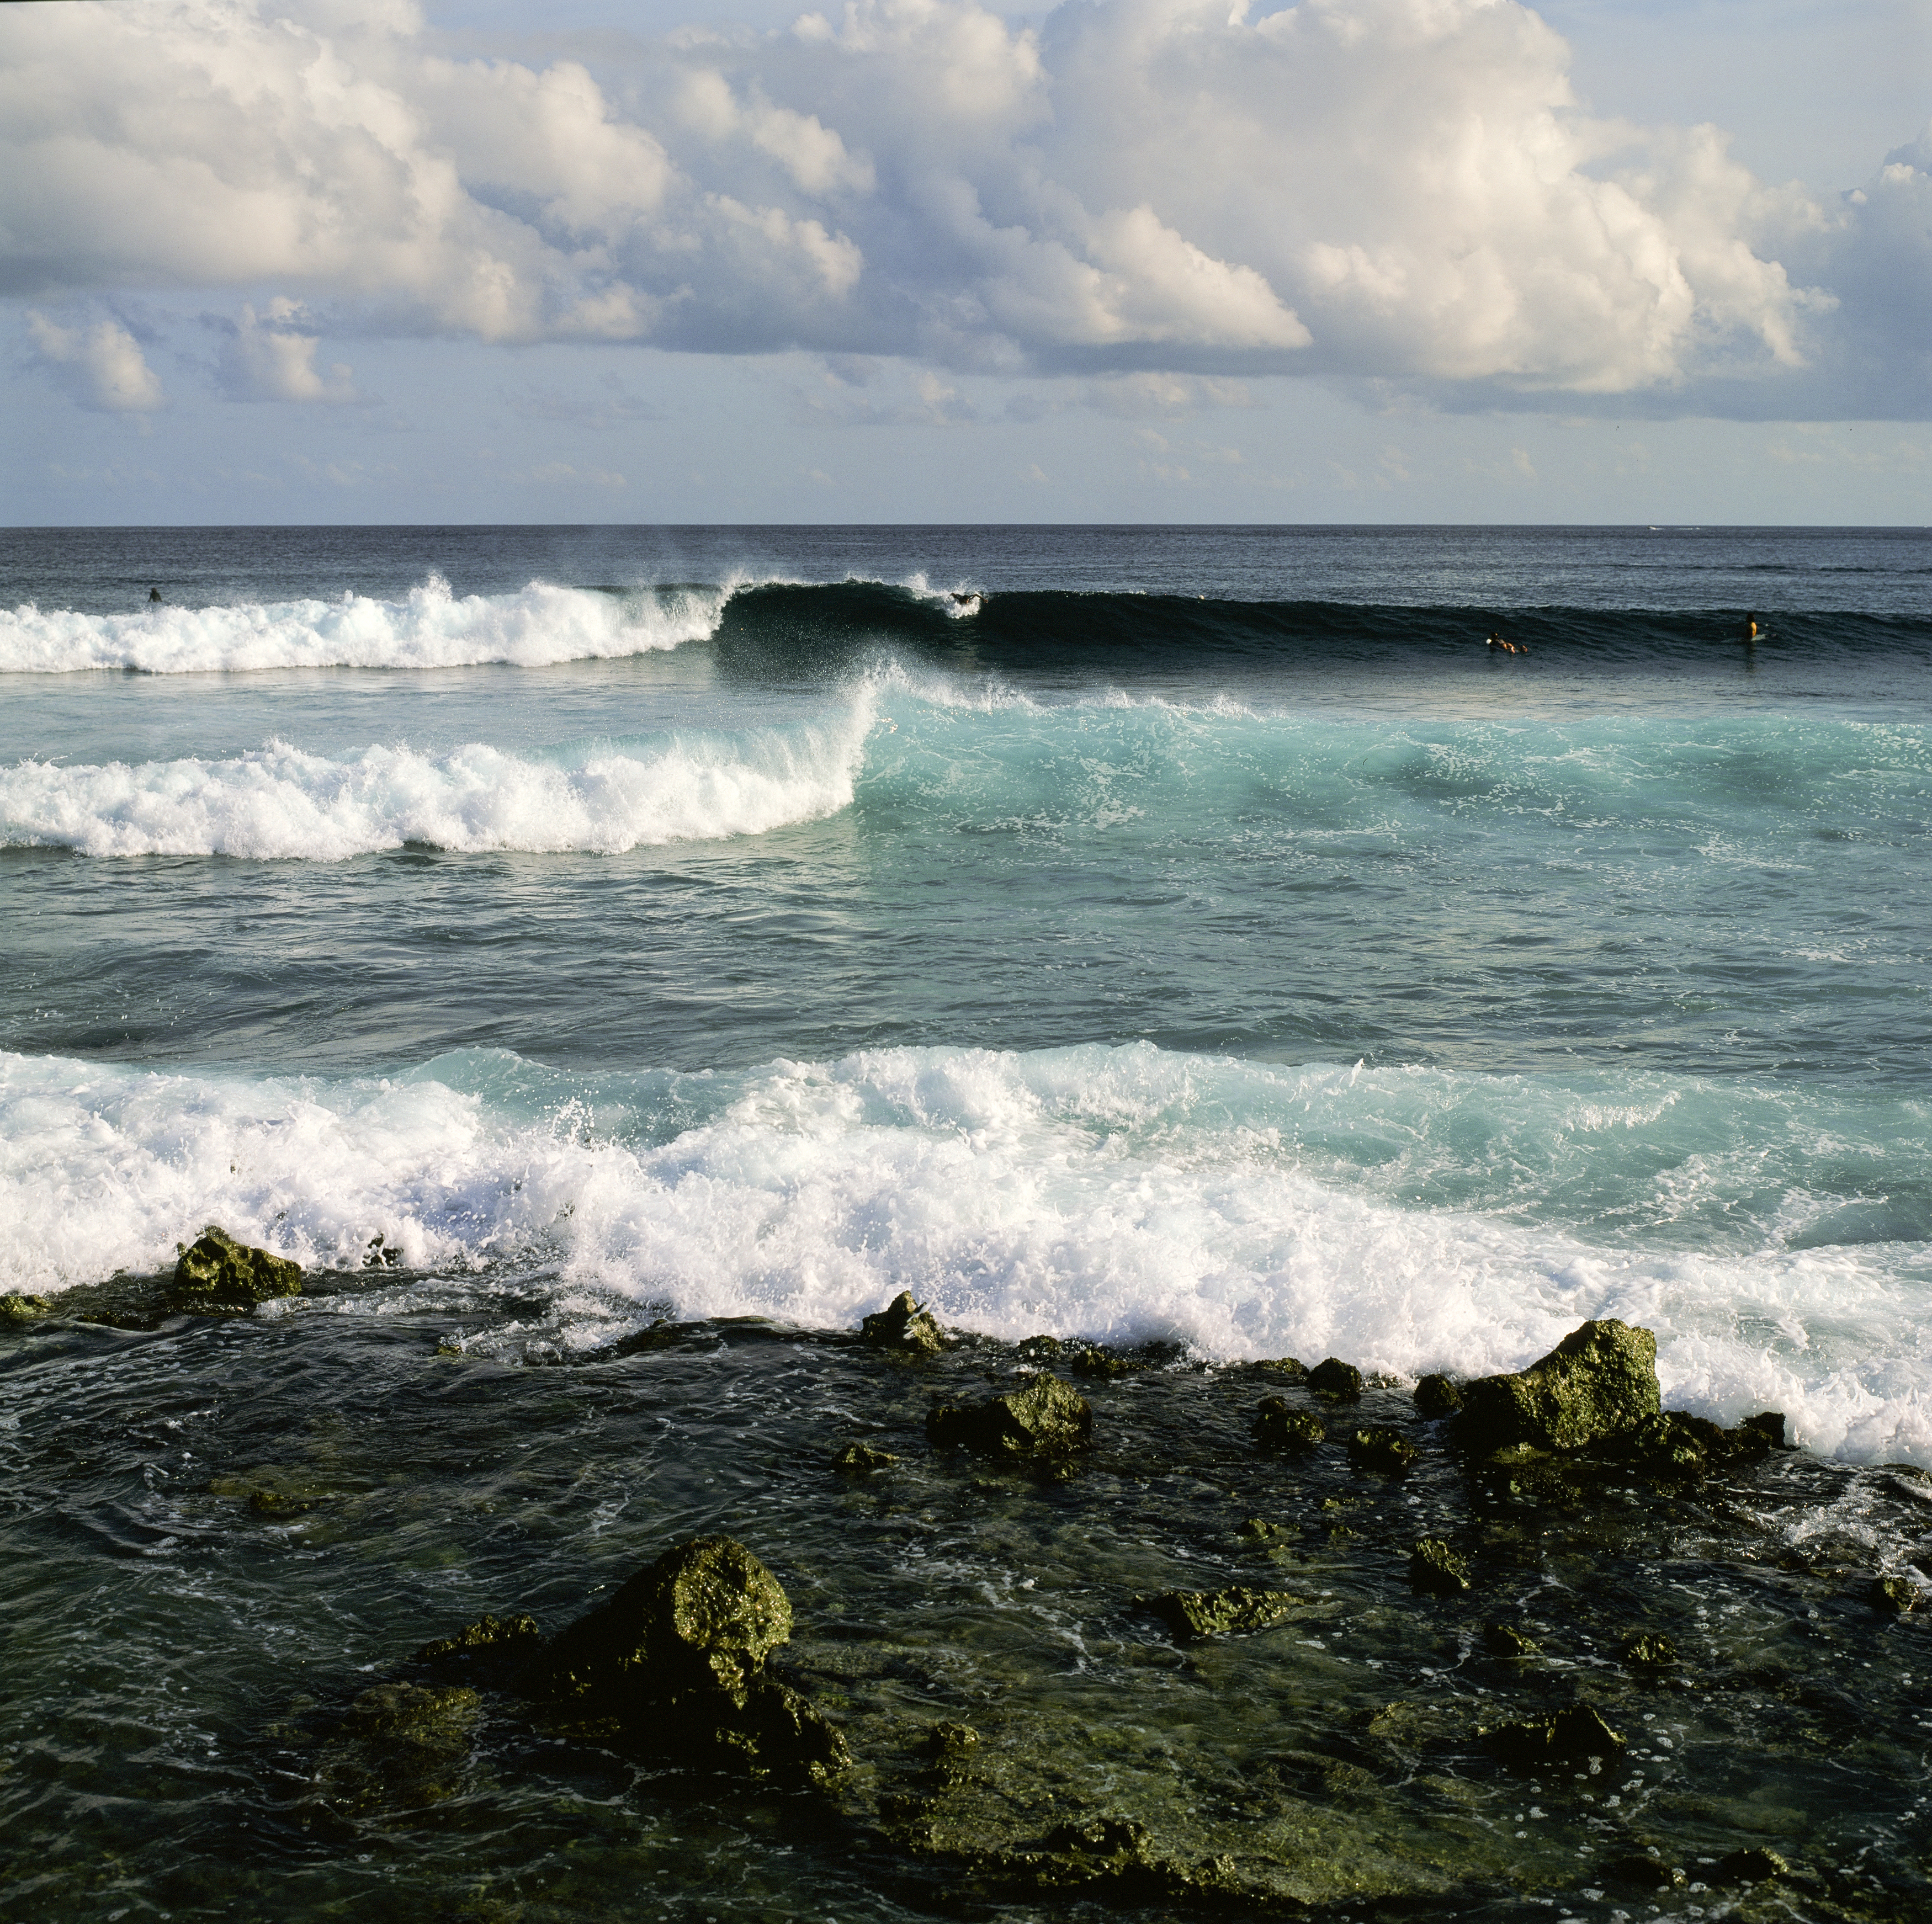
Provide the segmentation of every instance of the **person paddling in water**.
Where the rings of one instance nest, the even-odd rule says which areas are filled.
[[[148,599],[150,604],[159,603],[163,601],[163,598],[158,587],[151,587]]]
[[[1502,652],[1526,655],[1528,652],[1526,646],[1511,642],[1497,632],[1492,632],[1487,637],[1487,646],[1491,652]]]

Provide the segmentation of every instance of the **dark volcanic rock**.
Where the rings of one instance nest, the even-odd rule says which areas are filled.
[[[542,1641],[536,1620],[526,1614],[508,1617],[487,1615],[448,1637],[434,1641],[417,1652],[416,1662],[448,1672],[481,1677],[488,1680],[507,1682],[533,1657]]]
[[[1319,1392],[1349,1398],[1360,1398],[1364,1387],[1364,1379],[1360,1370],[1331,1356],[1308,1371],[1306,1379],[1310,1388]]]
[[[1393,1429],[1382,1427],[1358,1428],[1348,1439],[1347,1447],[1351,1461],[1359,1467],[1390,1473],[1406,1470],[1418,1459],[1421,1453],[1418,1447]]]
[[[850,1765],[844,1735],[796,1691],[765,1674],[766,1658],[790,1636],[792,1612],[781,1585],[760,1560],[732,1539],[712,1536],[679,1545],[626,1584],[610,1601],[560,1634],[521,1675],[518,1686],[526,1695],[588,1722],[613,1726],[621,1737],[640,1747],[688,1761],[734,1764],[758,1775],[776,1772],[824,1783]]]
[[[1408,1564],[1411,1583],[1414,1588],[1426,1593],[1444,1596],[1461,1595],[1471,1587],[1466,1563],[1442,1539],[1425,1538],[1416,1542]]]
[[[1145,1607],[1160,1618],[1177,1638],[1186,1641],[1259,1630],[1276,1626],[1310,1604],[1310,1599],[1292,1593],[1235,1586],[1214,1593],[1168,1592],[1142,1599]]]
[[[938,1326],[931,1315],[917,1304],[910,1292],[903,1292],[884,1309],[862,1319],[861,1341],[874,1347],[921,1354],[932,1354],[941,1349],[943,1339]]]
[[[1655,1371],[1655,1339],[1652,1332],[1612,1319],[1586,1323],[1564,1338],[1556,1349],[1522,1371],[1480,1379],[1464,1386],[1464,1406],[1455,1425],[1457,1441],[1468,1449],[1487,1452],[1520,1443],[1548,1450],[1574,1451],[1633,1429],[1659,1413],[1660,1398]]]
[[[1791,1866],[1778,1853],[1758,1847],[1733,1851],[1720,1858],[1716,1868],[1720,1878],[1726,1883],[1757,1884],[1774,1878],[1789,1877]]]
[[[1426,1419],[1436,1420],[1451,1414],[1462,1408],[1464,1399],[1461,1389],[1445,1374],[1432,1374],[1423,1376],[1417,1383],[1414,1397],[1419,1412]]]
[[[1091,1443],[1091,1407],[1070,1384],[1048,1373],[1034,1377],[1024,1387],[967,1408],[936,1404],[929,1413],[927,1427],[929,1440],[940,1446],[957,1446],[993,1455],[1025,1456],[1062,1454],[1085,1448]]]
[[[1888,1575],[1875,1579],[1870,1588],[1870,1600],[1875,1608],[1891,1614],[1904,1615],[1917,1608],[1921,1593],[1910,1578],[1898,1575]]]
[[[1593,1708],[1574,1704],[1546,1718],[1509,1723],[1480,1732],[1490,1749],[1504,1762],[1517,1768],[1532,1769],[1553,1764],[1572,1763],[1595,1757],[1613,1760],[1624,1749],[1626,1740],[1611,1728]]]
[[[298,1263],[236,1241],[217,1225],[209,1224],[192,1245],[182,1246],[173,1278],[170,1307],[200,1313],[232,1313],[248,1311],[266,1300],[301,1294],[302,1269]]]
[[[1281,1397],[1264,1398],[1259,1406],[1256,1422],[1257,1440],[1266,1446],[1298,1454],[1305,1453],[1320,1446],[1327,1438],[1326,1426],[1311,1413],[1294,1410]]]

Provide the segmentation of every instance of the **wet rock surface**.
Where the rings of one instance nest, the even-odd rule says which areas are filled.
[[[926,1424],[929,1440],[938,1447],[962,1449],[994,1457],[1053,1456],[1086,1449],[1090,1440],[1093,1419],[1090,1405],[1072,1386],[1048,1373],[1035,1376],[1023,1387],[967,1407],[935,1404]]]
[[[1547,1355],[1520,1372],[1476,1380],[1462,1386],[1462,1404],[1455,1425],[1457,1440],[1465,1448],[1480,1452],[1523,1445],[1550,1451],[1572,1451],[1632,1431],[1660,1413],[1660,1396],[1655,1372],[1655,1339],[1650,1332],[1611,1319],[1584,1323]]]
[[[1336,1422],[1336,1442],[1298,1457],[1256,1446],[1256,1371],[1166,1362],[1085,1378],[1084,1447],[1039,1455],[932,1448],[925,1434],[932,1401],[968,1411],[1035,1389],[1052,1351],[958,1340],[911,1370],[852,1341],[740,1323],[656,1326],[648,1347],[551,1368],[526,1290],[512,1310],[427,1308],[405,1278],[386,1322],[330,1312],[179,1323],[153,1336],[37,1321],[8,1344],[10,1488],[46,1507],[14,1512],[14,1569],[42,1590],[76,1544],[140,1542],[166,1581],[129,1584],[118,1547],[113,1634],[90,1644],[86,1699],[70,1686],[73,1623],[15,1609],[12,1680],[27,1737],[0,1779],[10,1859],[41,1913],[106,1920],[130,1875],[70,1842],[110,1823],[123,1861],[177,1914],[328,1916],[386,1906],[538,1923],[609,1917],[862,1918],[869,1924],[1202,1917],[1540,1918],[1702,1915],[1873,1924],[1916,1914],[1932,1884],[1918,1811],[1928,1663],[1923,1614],[1874,1608],[1873,1588],[1932,1549],[1932,1500],[1913,1473],[1702,1446],[1699,1470],[1612,1446],[1470,1452],[1404,1388],[1367,1384],[1346,1415],[1287,1375],[1268,1379],[1284,1411]],[[131,1488],[127,1432],[95,1423],[73,1389],[75,1359],[155,1386]],[[117,1749],[88,1704],[160,1727],[179,1692],[193,1704],[194,1752]],[[1342,1446],[1356,1429],[1390,1431],[1418,1452],[1400,1475],[1364,1472]],[[1430,1541],[1462,1563],[1471,1588],[1417,1588],[1411,1558]],[[888,1476],[830,1473],[854,1436],[898,1461]],[[1612,1873],[1640,1859],[1686,1879],[1644,1885]],[[313,1385],[313,1415],[289,1425],[289,1375]],[[1644,1661],[1636,1639],[1668,1639],[1676,1661]]]
[[[943,1336],[936,1320],[916,1302],[910,1292],[903,1292],[885,1308],[862,1319],[861,1340],[871,1347],[921,1355],[935,1354],[943,1346]]]

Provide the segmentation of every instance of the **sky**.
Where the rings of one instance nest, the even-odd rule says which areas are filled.
[[[0,514],[5,524],[1132,521],[1932,523],[1932,4],[1927,0],[1078,0],[1021,10],[952,0],[682,5],[651,0],[73,0],[0,6]]]

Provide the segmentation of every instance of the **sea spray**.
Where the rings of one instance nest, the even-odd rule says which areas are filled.
[[[182,1230],[212,1219],[311,1263],[356,1266],[377,1235],[413,1269],[548,1268],[588,1292],[575,1341],[605,1341],[614,1299],[682,1317],[760,1315],[808,1327],[842,1328],[906,1287],[946,1322],[1013,1339],[1036,1330],[1100,1340],[1178,1339],[1209,1359],[1346,1354],[1371,1370],[1474,1374],[1521,1365],[1585,1317],[1611,1314],[1657,1329],[1664,1383],[1683,1406],[1726,1420],[1774,1406],[1811,1448],[1861,1459],[1932,1461],[1932,1348],[1898,1335],[1899,1305],[1932,1303],[1924,1245],[1870,1241],[1796,1247],[1772,1220],[1804,1193],[1814,1220],[1842,1205],[1816,1194],[1832,1177],[1814,1132],[1856,1125],[1850,1113],[1778,1112],[1788,1092],[1669,1088],[1653,1077],[1623,1091],[1423,1072],[1274,1068],[1138,1047],[1036,1053],[904,1048],[737,1074],[562,1075],[490,1051],[450,1056],[406,1077],[336,1083],[162,1076],[22,1057],[0,1058],[0,1122],[6,1141],[0,1284],[39,1290],[164,1262]],[[1684,1210],[1687,1182],[1768,1217],[1744,1236]],[[1706,1152],[1744,1125],[1760,1132],[1755,1167],[1728,1177]],[[1630,1204],[1648,1191],[1652,1231],[1633,1227]],[[1472,1182],[1486,1140],[1499,1167]]]

